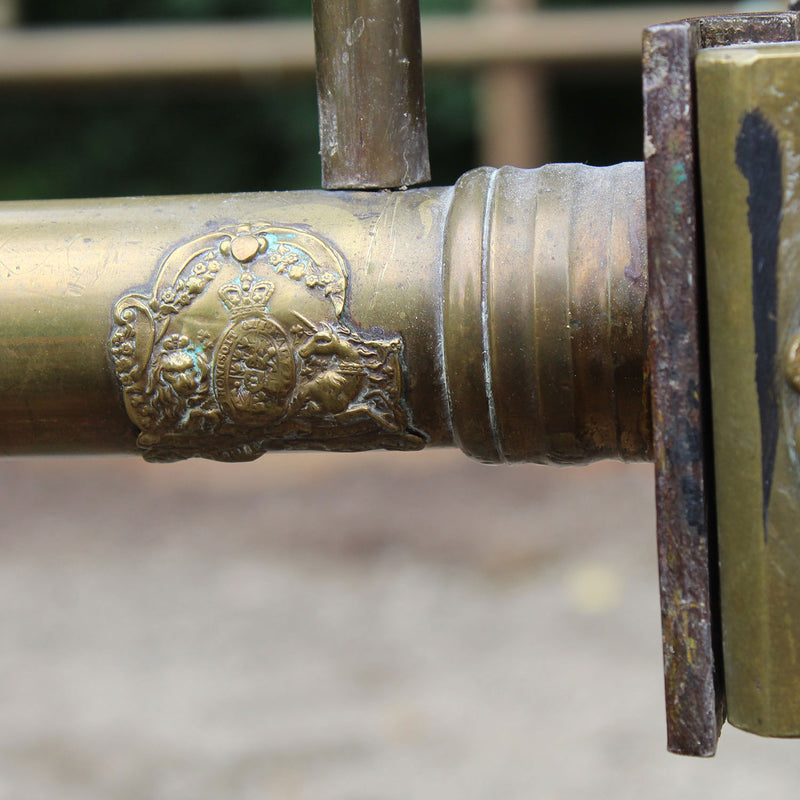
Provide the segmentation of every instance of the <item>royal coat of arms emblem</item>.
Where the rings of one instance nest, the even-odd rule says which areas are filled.
[[[157,270],[150,294],[133,292],[119,299],[114,308],[109,350],[129,418],[139,429],[138,443],[148,461],[170,461],[197,456],[229,461],[250,460],[269,450],[294,449],[364,450],[376,448],[419,449],[425,438],[411,428],[403,403],[402,340],[398,337],[374,337],[359,330],[345,316],[348,274],[343,256],[320,238],[305,230],[264,224],[223,228],[172,249]]]

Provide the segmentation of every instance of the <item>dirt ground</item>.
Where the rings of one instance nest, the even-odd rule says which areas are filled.
[[[483,467],[452,451],[417,454],[278,455],[248,465],[186,464],[153,467],[135,459],[22,460],[0,462],[3,503],[0,570],[0,800],[415,800],[500,800],[794,797],[800,777],[800,742],[761,740],[726,727],[715,760],[694,760],[667,755],[665,743],[651,467],[610,464],[571,470]]]

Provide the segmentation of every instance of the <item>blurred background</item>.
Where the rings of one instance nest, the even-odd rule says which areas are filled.
[[[7,123],[0,127],[0,198],[17,199],[243,191],[319,187],[317,121],[309,0],[81,0],[0,0],[0,17],[14,30],[31,32],[56,26],[66,36],[35,40],[0,39],[0,85]],[[647,23],[725,8],[714,4],[657,5],[640,0],[610,6],[593,0],[513,0],[422,0],[428,119],[433,184],[448,185],[467,169],[484,164],[532,166],[549,161],[579,161],[598,165],[641,159],[640,32]],[[463,22],[472,11],[506,15],[539,9],[562,21],[550,41],[533,41],[525,63],[491,63],[485,54],[478,59],[481,30],[465,29]],[[186,36],[213,21],[220,27],[217,36],[206,39],[193,55],[209,61],[243,29],[260,26],[263,66],[235,74],[210,68],[202,80],[167,72],[182,50],[193,46]],[[133,42],[123,80],[114,71],[122,49],[101,39],[74,39],[87,26],[170,26],[171,36],[156,46]],[[51,65],[60,61],[68,66],[59,74]],[[493,55],[502,60],[506,54],[498,46]]]
[[[665,746],[652,467],[606,463],[581,469],[483,467],[452,451],[345,455],[280,454],[241,466],[196,462],[154,467],[136,459],[31,459],[0,462],[0,800],[190,800],[226,798],[333,800],[772,797],[793,796],[800,776],[800,743],[762,740],[726,727],[716,760],[699,761],[667,755]],[[301,0],[0,0],[0,91],[5,111],[0,129],[0,197],[6,200],[318,187],[319,166],[309,4]],[[641,159],[639,31],[647,24],[694,14],[698,7],[632,3],[613,13],[599,3],[498,0],[422,0],[427,96],[434,183],[449,183],[480,162],[532,166],[551,159],[602,164]],[[479,44],[450,32],[475,12],[564,14],[565,40],[520,63],[470,59]],[[263,64],[240,74],[167,75],[164,64],[199,33],[210,32],[199,61],[254,25],[264,34]],[[86,29],[131,35],[124,40],[85,39]]]

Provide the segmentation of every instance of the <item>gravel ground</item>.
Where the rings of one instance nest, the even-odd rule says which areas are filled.
[[[153,467],[135,459],[20,460],[0,462],[4,504],[0,553],[0,800],[262,800],[502,800],[565,798],[738,798],[794,796],[800,776],[800,742],[764,740],[725,728],[717,759],[697,760],[669,756],[665,750],[651,467],[608,464],[573,470],[482,467],[451,451],[418,454],[280,455],[248,465],[185,464]]]

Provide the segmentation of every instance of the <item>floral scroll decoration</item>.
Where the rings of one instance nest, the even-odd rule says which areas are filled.
[[[243,225],[208,233],[173,249],[158,267],[150,294],[133,292],[122,297],[114,307],[109,352],[128,416],[140,432],[137,441],[148,461],[171,461],[197,456],[227,461],[250,460],[271,449],[321,449],[351,451],[377,448],[419,449],[425,439],[411,428],[403,404],[402,340],[397,336],[369,336],[345,317],[348,276],[343,256],[320,238],[303,229],[265,225]]]

